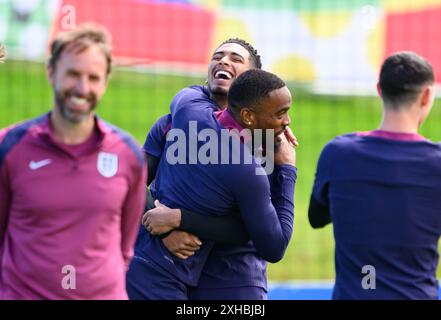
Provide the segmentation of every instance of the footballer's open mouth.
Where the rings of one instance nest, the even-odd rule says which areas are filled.
[[[214,72],[214,79],[219,80],[231,80],[235,77],[234,76],[230,71],[224,70],[218,70]]]

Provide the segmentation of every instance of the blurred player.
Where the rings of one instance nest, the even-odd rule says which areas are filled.
[[[383,119],[378,130],[348,134],[337,137],[325,146],[319,160],[309,210],[309,219],[312,226],[318,228],[332,222],[334,227],[336,280],[333,299],[438,299],[438,283],[436,277],[438,258],[437,246],[441,231],[441,147],[418,134],[419,128],[430,112],[434,99],[434,75],[431,64],[413,52],[400,52],[387,57],[381,69],[378,90],[383,102]]]
[[[293,199],[296,176],[295,161],[293,149],[285,137],[276,156],[277,167],[268,182],[267,175],[261,176],[255,174],[256,164],[232,164],[206,165],[169,164],[164,155],[161,159],[156,182],[157,197],[168,206],[187,209],[205,216],[213,215],[224,216],[240,211],[240,215],[253,242],[241,245],[229,245],[214,247],[218,254],[212,257],[218,262],[215,272],[220,272],[222,283],[207,278],[206,285],[229,290],[210,290],[217,292],[217,298],[222,299],[224,294],[230,298],[266,299],[266,262],[257,256],[256,249],[264,259],[274,262],[281,259],[291,236],[293,219]],[[273,130],[284,137],[284,132],[290,120],[287,113],[291,103],[291,96],[283,81],[271,74],[258,70],[250,70],[240,75],[233,84],[236,89],[228,109],[214,117],[215,104],[210,97],[208,88],[195,86],[182,90],[174,99],[171,105],[173,128],[183,130],[189,138],[189,121],[197,121],[199,132],[205,129],[220,130],[221,126],[228,129],[263,128]],[[128,292],[131,299],[186,299],[189,293],[187,286],[194,286],[198,284],[199,276],[213,244],[207,240],[196,253],[185,261],[176,258],[165,251],[161,241],[158,237],[153,237],[144,231],[144,239],[138,238],[135,257],[128,275]],[[244,51],[240,51],[243,56],[245,62],[247,57]],[[166,150],[170,147],[170,143],[166,143]],[[230,265],[225,270],[225,264]],[[223,68],[228,68],[219,64]]]
[[[6,58],[6,51],[4,45],[0,43],[0,64],[2,61],[3,63]]]
[[[54,106],[50,112],[30,121],[0,131],[0,299],[127,299],[125,287],[125,274],[133,253],[133,247],[144,203],[146,171],[144,156],[134,140],[117,128],[105,122],[95,115],[95,108],[106,89],[111,68],[111,45],[106,32],[98,27],[84,26],[70,32],[59,34],[51,44],[51,54],[48,65],[48,77],[54,93]]]

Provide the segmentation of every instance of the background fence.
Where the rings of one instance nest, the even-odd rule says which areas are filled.
[[[289,82],[294,98],[291,112],[292,127],[301,144],[298,150],[298,182],[296,192],[296,211],[294,236],[283,261],[269,267],[269,279],[277,281],[300,279],[334,279],[332,226],[328,226],[322,230],[314,230],[307,224],[307,210],[317,159],[324,144],[338,134],[374,129],[379,123],[381,116],[381,104],[375,93],[376,80],[381,62],[389,53],[399,50],[414,50],[433,62],[438,82],[441,77],[441,0],[347,0],[343,1],[333,0],[248,0],[93,0],[0,0],[0,41],[7,46],[9,59],[6,64],[0,66],[0,127],[42,114],[51,108],[51,91],[46,79],[44,62],[46,58],[48,42],[55,32],[89,21],[104,24],[112,33],[115,47],[116,65],[108,89],[97,111],[101,116],[131,133],[142,143],[155,120],[167,112],[172,97],[185,86],[204,83],[210,53],[222,41],[231,37],[239,37],[250,41],[262,55],[264,68],[276,73]],[[429,120],[422,127],[422,133],[432,140],[441,141],[441,112],[438,98]]]

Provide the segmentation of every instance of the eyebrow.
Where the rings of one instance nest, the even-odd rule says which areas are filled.
[[[76,74],[76,75],[80,73],[79,71],[73,68],[68,68],[70,69],[66,69],[66,73],[72,74]]]
[[[234,56],[239,57],[244,60],[245,60],[245,57],[244,57],[238,53],[229,51],[227,53],[229,53]],[[225,55],[226,54],[226,51],[217,51],[213,53],[213,57],[214,56],[217,54],[221,54]]]
[[[283,107],[276,111],[276,114],[282,113],[286,111],[289,111],[290,107],[291,106],[286,106],[284,107]]]

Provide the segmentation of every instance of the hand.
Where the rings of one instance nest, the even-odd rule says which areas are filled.
[[[142,219],[142,223],[149,233],[153,235],[160,235],[168,232],[179,227],[181,220],[181,211],[178,209],[172,209],[162,204],[156,199],[154,203],[156,208],[147,211],[144,215]]]
[[[202,243],[199,238],[193,235],[183,231],[178,231],[176,230],[171,232],[168,236],[162,239],[162,241],[166,248],[174,255],[179,258],[184,260],[193,255],[198,250],[199,250]]]
[[[297,138],[295,136],[290,128],[291,127],[286,127],[285,132],[285,136],[290,144],[294,147],[298,147],[299,145]]]
[[[289,164],[295,166],[296,162],[296,156],[295,147],[287,140],[286,133],[284,134],[280,134],[280,135],[276,137],[276,142],[274,158],[274,163],[277,165],[285,164]]]

